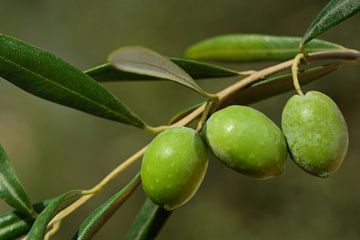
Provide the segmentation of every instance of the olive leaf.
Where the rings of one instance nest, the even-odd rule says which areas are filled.
[[[44,239],[47,229],[48,224],[56,214],[60,211],[73,203],[82,196],[82,191],[78,190],[74,190],[65,193],[54,199],[50,201],[48,205],[46,207],[39,215],[32,226],[30,231],[27,237],[27,239],[36,240],[40,240]]]
[[[317,16],[312,22],[306,31],[301,41],[300,47],[302,48],[304,44],[308,42],[322,33],[326,31],[340,23],[360,11],[360,0],[331,0],[321,11]],[[312,42],[311,41],[306,47]]]
[[[134,113],[117,98],[99,84],[93,79],[76,68],[50,53],[19,40],[0,33],[0,76],[22,89],[32,94],[50,101],[54,102],[86,112],[100,117],[117,121],[135,126],[141,128],[146,128],[146,124]]]
[[[36,214],[26,193],[13,168],[10,163],[7,155],[5,151],[0,144],[0,199],[2,199],[18,211],[25,215],[34,217]]]
[[[17,212],[10,212],[12,213],[7,213],[0,216],[0,239],[5,240],[11,240],[21,236],[27,233],[31,227],[32,223],[35,220],[27,216],[25,216]]]
[[[149,240],[154,239],[172,212],[167,211],[162,208],[153,202],[148,198],[147,198],[144,203],[141,209],[137,215],[126,237],[127,240]]]
[[[4,213],[0,215],[0,239],[3,240],[11,240],[19,237],[26,234],[31,228],[32,225],[35,220],[34,218],[28,216],[21,213],[17,211],[9,211],[11,212]],[[40,213],[50,201],[46,200],[45,201],[38,203],[34,204],[33,207],[37,213]]]
[[[115,194],[105,202],[89,215],[86,219],[81,225],[78,231],[73,238],[79,240],[87,240],[92,238],[111,217],[116,211],[120,207],[136,188],[140,182],[140,174],[138,173],[126,186]]]
[[[126,72],[130,72],[143,75],[159,78],[176,82],[192,89],[204,96],[209,98],[209,94],[200,87],[193,79],[190,75],[177,65],[165,57],[154,51],[145,47],[137,46],[131,47],[124,47],[114,51],[109,55],[108,62],[115,68]]]
[[[192,46],[186,50],[185,56],[192,59],[199,60],[235,61],[236,62],[267,61],[281,61],[293,58],[298,52],[298,48],[301,38],[297,37],[264,35],[256,34],[233,34],[229,35],[223,35],[210,38],[202,41]],[[315,40],[306,45],[306,51],[309,52],[344,49],[345,48],[337,44],[321,40]]]
[[[202,79],[217,78],[238,76],[238,72],[234,70],[211,64],[209,64],[197,61],[180,58],[169,58],[171,61],[180,67],[189,74],[192,78],[197,79]],[[96,80],[100,82],[117,81],[129,81],[140,80],[138,81],[147,80],[164,80],[164,79],[156,77],[129,72],[123,71],[114,67],[110,64],[107,63],[84,71],[87,74]]]

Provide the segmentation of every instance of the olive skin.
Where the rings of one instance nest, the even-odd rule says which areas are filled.
[[[323,177],[327,177],[334,172],[341,166],[346,154],[349,142],[347,125],[341,112],[334,101],[326,95],[317,91],[310,91],[303,96],[297,95],[290,98],[283,109],[282,118],[282,126],[284,134],[286,138],[293,161],[300,167],[306,171],[316,176]]]
[[[280,128],[262,113],[252,108],[244,106],[234,105],[220,110],[214,113],[207,121],[202,133],[208,145],[216,157],[227,166],[236,171],[250,177],[257,179],[265,179],[284,174],[285,164],[288,156],[286,142]]]
[[[208,152],[205,144],[198,134],[192,128],[179,127],[166,130],[155,137],[146,150],[143,159],[141,169],[141,176],[143,188],[148,197],[153,201],[167,210],[172,210],[184,204],[191,199],[198,189],[205,175],[208,163]]]

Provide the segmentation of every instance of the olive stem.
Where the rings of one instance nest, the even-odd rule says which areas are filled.
[[[95,194],[100,191],[110,183],[115,177],[126,169],[141,158],[143,155],[147,147],[148,146],[145,146],[139,151],[130,157],[119,165],[112,171],[106,176],[103,178],[104,179],[92,188],[90,190],[84,191],[84,194]]]
[[[297,54],[293,61],[292,68],[291,66],[293,80],[293,84],[296,91],[300,96],[304,96],[304,94],[301,88],[298,77],[298,67],[301,62],[302,59],[304,59],[304,54],[302,53],[298,53],[300,54]]]
[[[46,234],[44,238],[44,240],[48,240],[60,229],[61,225],[61,221],[57,221],[59,222],[55,222],[52,226],[52,227]]]
[[[48,225],[48,226],[52,226],[58,222],[60,222],[69,215],[84,204],[109,184],[113,179],[130,166],[142,157],[147,147],[148,146],[146,146],[142,148],[142,149],[131,156],[126,160],[119,165],[114,169],[107,175],[97,184],[92,188],[91,189],[82,191],[83,196],[82,196],[76,201],[72,204],[58,213],[51,221]]]
[[[205,106],[204,109],[204,110],[200,119],[197,126],[196,131],[198,134],[201,131],[206,121],[212,107],[214,102],[210,100],[208,101],[207,101]]]
[[[160,125],[162,126],[154,127],[148,126],[144,129],[146,130],[150,133],[155,135],[169,128],[171,128],[171,125]]]
[[[215,94],[207,93],[206,96],[209,100],[213,101],[217,101],[218,99],[218,98],[217,94]]]
[[[237,75],[244,76],[248,76],[256,73],[258,71],[254,70],[249,70],[245,71],[241,71],[237,72],[239,74]]]

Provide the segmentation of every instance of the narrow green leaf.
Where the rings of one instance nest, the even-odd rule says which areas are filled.
[[[147,198],[138,214],[135,219],[126,237],[127,240],[150,240],[155,238],[168,218],[172,212],[167,211],[151,201],[149,198]]]
[[[220,107],[236,104],[248,105],[267,98],[283,93],[287,92],[294,89],[293,84],[292,77],[292,73],[285,73],[262,80],[253,84],[247,88],[237,92],[235,92],[227,99],[222,103]],[[299,79],[301,84],[304,85],[322,77],[340,68],[342,65],[335,63],[323,66],[318,66],[310,68],[299,73]]]
[[[31,203],[22,185],[10,163],[7,155],[5,151],[0,144],[0,199],[2,199],[6,202],[11,206],[20,212],[29,216],[33,216],[36,215],[33,208],[32,209]]]
[[[10,213],[1,215],[0,218],[0,239],[5,240],[9,240],[14,239],[21,236],[25,234],[30,230],[33,221],[34,221],[31,217],[25,216],[17,212],[11,212],[11,215]]]
[[[237,71],[230,69],[211,64],[209,64],[197,61],[179,58],[169,58],[172,62],[176,64],[189,74],[193,78],[198,80],[203,79],[229,77],[237,76],[238,75]],[[105,64],[89,69],[83,72],[100,82],[119,81],[130,81],[137,80],[141,81],[146,80],[163,80],[165,79],[129,72],[123,71],[115,68],[110,64]]]
[[[301,43],[301,47],[308,42],[322,33],[326,31],[340,23],[360,11],[360,0],[331,0],[321,11],[313,21],[308,28],[303,37]]]
[[[93,238],[93,237],[101,228],[111,217],[116,211],[120,207],[136,188],[140,182],[140,174],[138,173],[125,187],[115,194],[90,214],[82,224],[73,239],[82,240],[88,240]]]
[[[57,213],[63,209],[70,205],[82,196],[82,191],[78,190],[72,190],[74,191],[67,192],[52,200],[36,219],[27,237],[27,239],[32,240],[43,240],[45,236],[48,224]]]
[[[165,57],[154,51],[153,50],[138,46],[133,47],[124,47],[117,50],[111,53],[108,59],[109,63],[115,68],[126,72],[130,72],[134,73],[172,81],[176,82],[192,89],[206,97],[209,95],[194,81],[190,75],[177,65]]]
[[[278,36],[251,34],[234,34],[230,35],[225,35],[213,37],[202,41],[192,46],[186,51],[185,56],[192,59],[199,60],[233,61],[238,62],[265,61],[281,61],[293,58],[299,52],[299,44],[302,39],[298,37]],[[345,48],[342,46],[322,40],[313,40],[306,47],[306,52],[313,52],[331,50],[340,50]]]
[[[3,240],[11,240],[19,237],[26,234],[31,228],[32,225],[35,220],[31,217],[22,214],[17,211],[11,211],[0,215],[0,239]],[[34,208],[36,212],[40,213],[45,207],[47,203],[49,202],[45,201],[44,202],[36,204],[33,205]]]
[[[129,110],[123,103],[90,77],[74,67],[50,53],[6,35],[0,34],[0,76],[22,89],[39,97],[104,118],[121,122],[142,128],[146,127],[144,122],[134,113]]]

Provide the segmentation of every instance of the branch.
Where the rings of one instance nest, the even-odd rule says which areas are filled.
[[[259,71],[252,71],[251,74],[232,85],[215,94],[218,98],[218,100],[215,104],[214,109],[227,106],[231,103],[230,99],[242,90],[252,84],[278,72],[291,68],[294,61],[293,59],[272,66]],[[67,208],[57,214],[54,219],[50,222],[49,227],[65,218],[67,216],[85,203],[105,187],[119,174],[142,157],[147,147],[146,145],[143,148],[134,154],[122,163],[107,175],[106,175],[102,181],[89,190],[84,192],[85,195]],[[311,53],[306,56],[306,60],[310,62],[321,60],[343,60],[350,64],[358,63],[360,59],[360,52],[356,50],[349,50],[343,51],[334,51]],[[205,103],[172,125],[166,126],[161,126],[151,130],[155,132],[159,132],[174,127],[185,126],[201,116],[205,109],[206,103]]]

